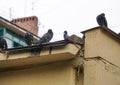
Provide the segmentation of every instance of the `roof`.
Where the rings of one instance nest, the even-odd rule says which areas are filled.
[[[17,25],[12,22],[11,22],[8,20],[0,16],[0,25],[5,27],[10,30],[14,31],[16,33],[21,34],[19,35],[24,36],[27,31],[28,33],[28,31],[21,27]],[[31,34],[35,37],[33,38],[38,39],[40,38],[36,35],[32,33]]]
[[[67,39],[72,42],[80,45],[84,44],[84,43],[83,39],[73,34],[74,35],[72,35]]]
[[[105,26],[98,26],[100,27],[96,27],[80,32],[84,34],[85,33],[92,30],[99,29],[100,29],[108,34],[109,34],[115,38],[119,41],[120,41],[120,37],[119,34],[116,33],[110,29]]]
[[[69,43],[77,44],[80,45],[84,44],[82,39],[79,37],[75,35],[73,35],[69,37],[69,40],[62,40],[53,42],[45,43],[41,44],[43,45],[36,45],[38,44],[34,45],[22,47],[20,47],[10,48],[5,51],[13,52],[22,51],[26,51],[24,50],[28,51],[32,49],[38,49],[42,47],[42,48],[46,48],[55,47],[53,48],[63,46]]]
[[[37,45],[24,47],[19,47],[6,50],[5,53],[0,53],[1,58],[0,59],[0,72],[2,71],[6,71],[20,69],[28,67],[30,67],[38,65],[46,64],[55,62],[64,61],[70,60],[75,58],[77,53],[78,53],[81,47],[81,46],[77,44],[78,45],[76,45],[70,41],[66,40],[61,40],[59,41],[47,43],[42,44],[41,46]]]
[[[71,35],[73,36],[70,36],[68,40],[61,40],[53,42],[45,43],[44,43],[40,45],[36,44],[35,45],[23,46],[19,47],[9,48],[7,50],[3,51],[3,53],[7,51],[10,53],[11,52],[15,52],[24,51],[28,51],[34,49],[38,49],[42,47],[43,48],[57,47],[63,46],[69,43],[71,43],[79,45],[83,45],[84,44],[83,39],[75,35]]]

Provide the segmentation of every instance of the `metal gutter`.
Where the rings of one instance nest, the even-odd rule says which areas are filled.
[[[69,41],[63,40],[59,41],[47,43],[44,43],[40,45],[36,45],[23,47],[10,48],[3,52],[9,52],[9,53],[13,52],[24,51],[28,51],[34,49],[47,48],[54,47],[58,47],[66,45],[68,42]]]

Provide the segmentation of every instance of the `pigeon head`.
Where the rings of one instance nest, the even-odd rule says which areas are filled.
[[[64,34],[67,34],[67,31],[64,31]]]
[[[52,33],[52,29],[50,29],[49,28],[48,33]]]
[[[99,15],[106,16],[104,15],[106,14],[102,13]]]

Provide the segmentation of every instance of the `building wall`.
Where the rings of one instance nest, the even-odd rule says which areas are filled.
[[[106,65],[102,62],[98,60],[99,61],[95,60],[90,60],[92,61],[87,61],[85,62],[84,75],[84,85],[120,85],[120,69],[115,67],[116,66],[111,65],[107,63]]]
[[[85,34],[86,38],[85,39],[85,57],[87,58],[100,56],[106,59],[115,64],[120,66],[120,61],[119,63],[120,57],[119,57],[120,55],[120,51],[119,53],[120,47],[120,43],[116,40],[114,39],[116,38],[111,37],[111,35],[106,32],[102,31],[104,30],[99,29],[95,29],[95,30],[90,31]]]
[[[87,85],[120,85],[120,70],[119,68],[120,64],[119,59],[120,61],[120,54],[119,49],[120,51],[120,45],[118,41],[108,33],[99,28],[97,29],[91,30],[85,33],[85,58],[89,58],[91,60],[89,61],[85,61],[84,74],[85,75],[84,78],[84,84]],[[104,61],[103,61],[99,59],[94,59],[94,57],[98,57],[99,56],[104,59],[105,59]],[[106,59],[107,61],[105,61]]]
[[[27,69],[17,70],[5,72],[1,72],[0,75],[0,85],[75,85],[75,70],[74,70],[69,62],[59,62],[57,63],[56,63],[44,65],[37,67],[29,68]]]

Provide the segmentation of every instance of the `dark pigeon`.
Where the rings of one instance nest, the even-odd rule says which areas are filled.
[[[0,37],[0,51],[3,51],[7,49],[8,48],[6,40],[4,38]]]
[[[30,33],[26,33],[24,37],[25,39],[26,44],[28,45],[32,45],[33,43],[33,37]]]
[[[63,34],[64,40],[65,40],[69,38],[67,31],[64,31],[64,36]]]
[[[106,14],[102,13],[96,17],[97,22],[100,26],[104,26],[103,25],[107,27],[108,27],[107,21],[105,17],[105,15]]]
[[[120,36],[120,33],[117,34]]]
[[[40,38],[39,45],[41,45],[43,43],[47,43],[52,39],[53,35],[52,29],[49,29],[47,33],[46,33]]]

